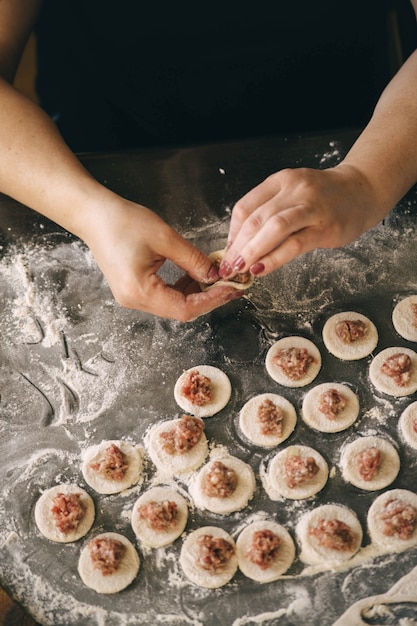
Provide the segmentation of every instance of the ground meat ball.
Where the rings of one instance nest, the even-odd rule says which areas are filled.
[[[294,488],[300,484],[313,478],[318,472],[319,468],[314,458],[310,457],[304,458],[299,455],[290,455],[285,461],[285,476],[287,485],[290,489]]]
[[[414,432],[416,432],[417,434],[417,418],[414,418],[412,424]]]
[[[71,493],[67,494],[59,493],[53,497],[51,511],[57,528],[60,532],[67,534],[77,529],[85,514],[85,508],[83,504],[80,500],[81,494],[79,493]]]
[[[89,552],[93,565],[93,569],[97,569],[105,576],[115,573],[118,569],[125,553],[126,549],[125,545],[120,541],[111,537],[99,537],[92,540],[88,545]]]
[[[414,327],[417,327],[417,302],[416,304],[415,302],[411,304],[411,310],[413,321],[413,323],[412,321]]]
[[[204,422],[199,418],[186,415],[182,415],[181,419],[172,430],[160,433],[160,437],[164,451],[171,455],[176,454],[183,454],[190,451],[199,442],[204,426]]]
[[[269,568],[273,563],[279,550],[281,539],[269,529],[265,529],[254,532],[251,545],[246,555],[248,559],[263,570]]]
[[[329,520],[321,519],[315,527],[309,529],[309,534],[315,538],[320,546],[326,548],[338,551],[348,551],[352,550],[355,544],[355,537],[349,525],[337,519],[333,519]]]
[[[299,380],[304,376],[305,376],[310,366],[314,362],[314,358],[310,354],[306,348],[300,348],[292,347],[290,348],[282,349],[277,352],[274,358],[275,363],[290,380]]]
[[[177,504],[173,501],[164,500],[160,502],[151,501],[139,507],[138,509],[140,518],[146,521],[147,526],[157,531],[165,531],[175,527],[177,523]]]
[[[320,395],[319,401],[318,408],[321,413],[325,415],[326,418],[330,420],[334,420],[344,409],[346,407],[347,401],[346,397],[336,389],[329,389]]]
[[[119,481],[123,480],[128,469],[128,463],[126,454],[123,453],[117,445],[111,443],[104,451],[98,461],[90,463],[90,468],[107,479]]]
[[[284,411],[270,399],[265,399],[258,408],[257,415],[257,420],[261,425],[261,433],[264,435],[282,436],[283,430]]]
[[[408,354],[402,353],[396,353],[387,359],[381,366],[381,372],[393,379],[398,386],[403,386],[407,385],[410,379],[411,365],[411,360]]]
[[[196,558],[196,565],[202,569],[214,574],[219,570],[223,570],[235,552],[234,546],[229,542],[223,538],[216,538],[211,535],[205,534],[197,538],[198,552]]]
[[[409,539],[415,530],[417,523],[417,509],[413,506],[399,499],[389,499],[386,503],[380,516],[381,521],[384,522],[383,534],[387,536],[394,536],[401,539]]]
[[[220,461],[215,461],[212,465],[209,471],[205,474],[203,485],[203,490],[206,495],[210,497],[216,497],[225,498],[230,496],[236,489],[238,481],[238,477],[234,469],[229,468]]]
[[[196,370],[189,372],[182,386],[182,395],[193,404],[198,406],[202,406],[212,401],[212,384],[210,378],[201,374]]]
[[[352,343],[364,337],[366,333],[367,329],[366,325],[363,320],[358,319],[356,320],[344,320],[337,323],[335,327],[335,331],[337,336],[343,343],[348,344]]]
[[[363,480],[367,481],[371,481],[375,476],[378,472],[381,464],[381,452],[377,447],[372,446],[363,450],[358,454],[356,458],[358,471]]]

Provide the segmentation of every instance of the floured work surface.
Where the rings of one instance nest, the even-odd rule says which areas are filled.
[[[417,565],[417,548],[398,554],[377,555],[370,550],[365,518],[370,505],[381,492],[365,492],[343,481],[339,457],[344,443],[357,435],[379,435],[392,441],[400,454],[401,469],[391,488],[415,489],[416,451],[405,442],[398,428],[399,416],[416,397],[394,398],[374,391],[367,376],[372,356],[355,362],[343,362],[328,353],[320,337],[325,320],[338,311],[353,310],[368,316],[378,328],[379,340],[375,353],[390,345],[416,347],[397,335],[391,321],[392,309],[401,297],[417,292],[415,273],[417,255],[415,219],[416,197],[412,191],[385,223],[343,250],[314,252],[262,280],[257,280],[246,299],[229,305],[186,325],[119,308],[86,247],[48,224],[42,235],[42,220],[33,226],[33,215],[25,212],[26,234],[14,226],[4,232],[0,266],[1,330],[0,353],[0,581],[44,625],[190,624],[212,626],[219,624],[311,625],[359,624],[358,618],[341,617],[358,601],[387,592]],[[305,567],[299,559],[299,545],[293,565],[279,581],[261,585],[244,577],[239,571],[225,587],[214,591],[197,587],[186,580],[178,561],[183,538],[163,548],[145,550],[136,541],[129,521],[133,504],[144,490],[159,483],[158,473],[147,456],[143,481],[119,495],[98,495],[83,482],[80,457],[86,448],[105,439],[125,439],[142,445],[151,425],[182,414],[173,397],[174,384],[183,370],[204,363],[214,365],[230,376],[233,397],[223,411],[205,420],[205,432],[212,450],[226,448],[231,454],[250,464],[256,475],[256,495],[242,511],[225,516],[190,508],[186,534],[204,525],[220,526],[236,538],[247,523],[265,516],[282,524],[296,541],[295,528],[301,515],[325,503],[345,504],[357,513],[365,535],[360,553],[338,569]],[[111,596],[100,595],[84,586],[76,570],[80,551],[90,537],[107,530],[122,533],[137,546],[142,562],[137,578],[126,590]],[[90,493],[96,506],[96,519],[88,536],[72,544],[55,544],[41,536],[34,523],[34,507],[42,491],[63,482],[76,482]],[[326,458],[331,475],[322,492],[306,500],[270,500],[260,478],[268,459],[279,450],[294,444],[312,446]],[[249,444],[238,430],[238,413],[250,396],[269,392],[281,394],[293,403],[297,412],[297,426],[289,438],[271,451]],[[313,385],[333,381],[349,384],[360,397],[360,414],[353,426],[341,433],[319,433],[306,425],[299,414],[304,396]],[[288,389],[271,380],[265,369],[265,355],[273,342],[288,335],[301,335],[313,341],[322,353],[323,365],[315,382],[303,389]],[[396,594],[365,603],[364,624],[398,623],[401,618],[417,616],[417,598]],[[211,215],[208,206],[203,218],[182,231],[206,251],[223,247],[227,233],[227,216]],[[188,498],[188,481],[180,478],[170,481]],[[319,166],[323,157],[315,155]]]

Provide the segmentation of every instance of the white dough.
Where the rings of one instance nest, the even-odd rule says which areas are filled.
[[[322,331],[323,341],[328,351],[335,356],[343,360],[358,360],[370,355],[376,347],[378,342],[378,333],[374,324],[365,316],[359,313],[351,311],[346,311],[335,314],[326,321]],[[337,336],[335,328],[338,323],[345,320],[350,321],[359,320],[363,321],[366,326],[367,331],[364,337],[350,343],[345,343]]]
[[[185,528],[188,516],[188,508],[186,500],[173,488],[165,486],[161,486],[152,488],[144,493],[138,498],[133,507],[131,518],[132,527],[136,536],[144,546],[154,548],[165,546],[173,542],[181,535]],[[164,530],[156,530],[150,527],[143,518],[140,517],[139,512],[140,507],[150,502],[165,502],[163,501],[175,502],[177,505],[177,510],[176,523],[175,527]]]
[[[411,395],[417,391],[417,353],[410,349],[405,347],[389,347],[378,353],[372,361],[369,370],[369,375],[371,382],[378,391],[392,396],[399,397]],[[409,382],[403,386],[398,385],[392,377],[388,376],[381,371],[382,364],[390,357],[399,353],[403,353],[409,356],[411,360],[411,369]]]
[[[297,336],[289,336],[281,339],[274,343],[269,349],[266,358],[265,365],[268,373],[273,380],[284,386],[293,388],[305,386],[312,382],[317,376],[321,368],[322,361],[320,352],[313,342],[303,337]],[[305,375],[296,380],[289,378],[274,361],[276,355],[280,350],[289,348],[306,349],[314,360],[310,365]]]
[[[335,433],[345,430],[353,424],[357,418],[359,413],[359,401],[357,396],[348,386],[341,383],[323,383],[312,388],[304,397],[302,405],[302,417],[305,423],[311,427],[321,432],[330,433]],[[321,395],[332,389],[334,389],[345,397],[347,401],[345,407],[334,419],[330,419],[318,409]]]
[[[417,423],[417,402],[413,402],[404,410],[400,417],[398,425],[401,432],[407,444],[411,446],[412,448],[417,449],[417,431],[414,427],[414,423]]]
[[[392,320],[395,329],[399,335],[409,341],[417,342],[417,328],[415,315],[413,313],[412,305],[417,305],[417,295],[412,295],[402,299],[395,307],[392,314]]]
[[[397,451],[393,445],[385,439],[375,436],[367,436],[358,438],[346,445],[342,452],[341,461],[342,474],[344,479],[359,488],[369,491],[374,491],[385,488],[395,480],[400,468],[400,459]],[[357,465],[357,455],[370,447],[376,447],[381,453],[381,463],[377,473],[372,480],[367,481],[360,475]]]
[[[239,418],[239,425],[242,432],[249,441],[254,444],[266,448],[278,445],[288,438],[293,431],[296,425],[297,417],[295,409],[291,403],[286,399],[279,395],[271,393],[265,393],[256,396],[247,401],[240,411]],[[257,419],[257,412],[259,407],[265,400],[269,400],[283,410],[282,435],[278,436],[273,434],[263,434],[261,431],[261,426]]]
[[[193,477],[189,488],[189,492],[193,498],[195,504],[198,508],[208,510],[214,513],[223,514],[228,514],[242,509],[246,506],[253,496],[255,489],[255,477],[252,468],[248,464],[237,458],[227,454],[227,455],[217,457],[209,462],[201,468],[199,472]],[[220,461],[226,466],[234,470],[238,477],[238,482],[235,490],[229,497],[215,497],[206,495],[203,490],[204,478],[216,461]]]
[[[191,472],[200,467],[208,454],[208,445],[207,438],[202,430],[200,438],[196,445],[189,451],[182,453],[170,454],[163,449],[162,443],[160,437],[161,433],[169,431],[176,427],[182,418],[177,419],[165,421],[152,427],[146,436],[145,443],[152,461],[159,470],[170,475],[177,475]]]
[[[82,473],[87,484],[97,492],[103,494],[112,494],[121,492],[135,484],[139,481],[143,468],[143,449],[124,440],[108,440],[88,448],[84,451],[82,459]],[[90,464],[99,461],[104,452],[113,443],[126,455],[128,466],[125,476],[120,480],[114,480],[107,478],[91,468]]]
[[[300,559],[305,563],[312,565],[327,563],[336,563],[348,560],[354,556],[359,549],[362,541],[363,534],[361,525],[355,513],[347,507],[336,504],[328,504],[317,507],[303,516],[297,525],[296,531],[301,544],[301,548]],[[351,550],[337,550],[324,546],[320,546],[316,538],[309,534],[309,530],[314,527],[323,519],[327,521],[336,519],[348,525],[353,533],[355,540],[354,544]]]
[[[124,536],[113,532],[105,532],[93,538],[109,538],[117,540],[124,544],[126,550],[118,569],[114,573],[105,575],[100,570],[93,567],[93,563],[90,556],[88,543],[81,552],[78,564],[78,572],[84,584],[99,593],[106,594],[111,594],[119,592],[124,589],[136,578],[140,564],[140,560],[136,550],[132,543]]]
[[[383,493],[377,497],[370,507],[368,513],[367,520],[371,541],[381,546],[388,552],[402,551],[417,545],[417,527],[414,531],[409,539],[403,539],[397,536],[388,536],[383,533],[384,523],[380,519],[380,515],[386,504],[389,500],[398,499],[417,508],[417,494],[405,489],[393,489]]]
[[[292,564],[295,558],[295,545],[288,531],[281,525],[272,521],[265,520],[251,523],[240,533],[237,539],[236,544],[239,570],[247,577],[261,583],[268,583],[276,580],[286,572]],[[252,544],[254,532],[263,530],[269,530],[279,537],[281,541],[275,558],[272,564],[268,568],[263,569],[248,558],[247,554]]]
[[[183,372],[176,382],[174,389],[174,396],[177,403],[184,411],[194,416],[202,418],[211,416],[219,412],[226,406],[230,399],[232,389],[230,381],[228,377],[223,371],[216,367],[208,365],[198,365]],[[212,384],[212,400],[206,404],[199,406],[189,401],[182,393],[182,386],[189,373],[196,371],[210,379]]]
[[[253,285],[254,280],[254,276],[250,273],[248,280],[243,283],[235,281],[233,279],[220,279],[214,283],[209,285],[204,283],[200,283],[199,285],[202,291],[206,291],[214,287],[221,286],[232,287],[238,290],[245,290],[249,288]],[[225,254],[225,250],[220,250],[212,252],[207,257],[218,267]]]
[[[329,474],[328,465],[322,455],[316,450],[310,447],[301,445],[291,445],[278,453],[269,461],[268,470],[264,478],[264,487],[267,493],[272,500],[277,500],[283,497],[295,500],[308,498],[319,492],[327,482]],[[310,457],[314,458],[319,470],[313,477],[291,488],[287,484],[285,477],[285,462],[287,458],[292,456],[299,456],[304,459]]]
[[[89,494],[83,489],[75,484],[63,484],[53,487],[44,492],[37,502],[35,508],[35,521],[41,533],[49,540],[61,543],[67,543],[77,541],[89,531],[94,521],[95,515],[95,509],[93,501]],[[78,526],[75,530],[67,533],[61,532],[56,526],[54,518],[52,513],[53,499],[58,493],[68,494],[77,493],[81,494],[80,499],[81,504],[84,505],[85,513]]]
[[[180,564],[187,578],[196,585],[206,588],[213,589],[223,586],[231,580],[237,570],[238,562],[235,543],[232,537],[224,530],[218,527],[208,526],[201,527],[189,534],[184,541],[180,555]],[[205,534],[218,538],[222,538],[229,542],[235,548],[235,552],[224,568],[211,573],[203,569],[196,564],[196,558],[198,554],[198,538]]]

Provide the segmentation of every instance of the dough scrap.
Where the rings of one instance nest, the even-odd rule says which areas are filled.
[[[87,534],[93,524],[95,516],[95,509],[93,500],[87,492],[76,484],[62,484],[53,487],[44,492],[38,500],[35,507],[35,521],[40,532],[49,540],[60,543],[64,543],[75,542]],[[60,493],[66,495],[76,493],[81,494],[80,499],[81,504],[84,505],[85,513],[78,526],[75,530],[65,533],[61,532],[56,526],[53,515],[51,510],[53,498]]]
[[[395,480],[400,468],[400,460],[398,452],[395,448],[388,440],[375,436],[366,436],[357,438],[345,446],[342,452],[341,461],[342,475],[344,480],[363,490],[374,491],[382,489],[388,486]],[[362,477],[358,470],[356,458],[358,454],[371,447],[376,447],[381,453],[381,463],[377,473],[371,480],[367,481]]]
[[[251,523],[239,534],[236,543],[239,570],[247,577],[261,583],[268,583],[276,580],[282,576],[291,566],[295,558],[295,545],[289,532],[281,525],[275,522],[266,520]],[[276,555],[272,564],[264,570],[247,556],[248,551],[252,544],[254,532],[268,530],[279,537],[281,541]]]
[[[285,398],[277,394],[269,393],[265,393],[256,396],[247,401],[242,408],[239,415],[239,427],[246,438],[255,445],[267,448],[277,446],[289,437],[295,428],[297,420],[297,416],[294,406]],[[257,412],[259,407],[265,400],[269,400],[282,409],[283,413],[282,432],[281,436],[270,434],[263,434],[261,431],[261,426],[257,420]]]
[[[269,349],[266,358],[265,365],[268,373],[273,380],[284,386],[294,388],[305,386],[312,382],[317,376],[321,368],[322,361],[320,352],[317,347],[312,341],[300,336],[289,336],[281,339],[274,343]],[[290,348],[302,349],[306,349],[314,360],[310,365],[305,375],[298,379],[292,379],[285,374],[280,367],[278,367],[274,361],[276,355],[280,350],[292,349]]]
[[[401,433],[404,439],[408,445],[417,450],[417,402],[413,402],[403,411],[400,417],[398,425]]]
[[[183,543],[180,555],[180,564],[185,574],[190,581],[196,585],[205,588],[214,589],[225,585],[232,579],[236,572],[238,567],[238,560],[236,552],[236,545],[231,535],[221,528],[212,526],[207,526],[199,528],[188,535]],[[210,535],[216,538],[221,538],[226,540],[234,547],[235,551],[231,558],[223,569],[211,573],[199,567],[196,563],[196,559],[198,552],[198,538],[206,534]]]
[[[229,378],[223,371],[216,367],[208,365],[198,365],[183,372],[176,382],[174,389],[174,397],[178,405],[186,412],[194,416],[202,418],[212,416],[222,410],[230,400],[232,388]],[[182,394],[182,387],[189,373],[194,371],[198,372],[202,375],[210,378],[212,385],[212,400],[201,406],[194,404]]]
[[[389,347],[378,353],[371,362],[369,370],[369,375],[371,382],[377,390],[390,396],[399,397],[411,395],[417,391],[417,353],[409,348],[403,347]],[[398,353],[402,353],[408,355],[411,360],[411,367],[410,378],[407,384],[402,386],[398,385],[393,379],[382,372],[381,367],[386,360]]]
[[[392,321],[395,329],[399,335],[409,341],[417,342],[417,330],[416,317],[413,309],[417,304],[417,295],[411,295],[404,298],[397,303],[393,310],[392,317]]]
[[[254,281],[254,275],[248,272],[248,279],[244,282],[240,282],[233,279],[225,279],[221,278],[214,283],[209,285],[204,283],[200,283],[199,285],[202,291],[206,291],[212,289],[210,288],[221,286],[232,287],[238,290],[247,290],[253,285]],[[222,260],[225,254],[226,250],[218,250],[209,254],[208,257],[212,262],[215,266],[219,267]]]
[[[93,567],[93,563],[90,556],[89,547],[89,543],[85,545],[81,552],[78,564],[78,572],[84,584],[98,593],[105,594],[110,594],[117,593],[124,589],[133,582],[138,573],[140,565],[140,559],[134,546],[127,538],[120,534],[112,532],[105,532],[94,537],[92,541],[95,539],[110,538],[120,541],[125,546],[126,550],[124,555],[116,572],[111,574],[103,575],[100,570]]]
[[[112,494],[122,492],[138,482],[141,477],[143,469],[143,452],[142,448],[122,440],[108,440],[87,448],[82,455],[82,470],[83,476],[87,484],[97,492],[101,494]],[[107,478],[91,468],[90,464],[97,462],[110,444],[114,444],[126,455],[128,467],[125,476],[120,480],[116,480]]]
[[[321,432],[330,433],[335,433],[345,430],[353,424],[357,418],[359,413],[359,400],[356,394],[347,385],[340,383],[323,383],[312,388],[305,396],[303,400],[301,413],[303,421],[311,427]],[[347,401],[343,410],[333,419],[327,418],[318,408],[321,395],[326,392],[334,389],[345,397]]]
[[[388,501],[396,499],[400,500],[412,506],[417,509],[417,494],[411,491],[404,489],[392,489],[383,493],[376,498],[368,510],[367,521],[370,535],[372,542],[382,546],[386,552],[396,552],[403,551],[417,545],[417,526],[409,539],[404,539],[392,535],[388,536],[383,533],[384,523],[379,518],[380,515]]]
[[[359,360],[368,356],[375,350],[378,342],[378,332],[375,326],[371,320],[365,316],[359,313],[351,311],[345,311],[336,314],[329,318],[324,325],[322,333],[324,344],[329,352],[341,360]],[[337,336],[335,328],[338,323],[345,320],[350,321],[360,320],[365,324],[367,331],[364,337],[357,340],[351,343],[345,343]]]
[[[143,545],[152,548],[156,548],[168,545],[172,543],[181,535],[185,528],[188,517],[188,506],[186,501],[175,489],[165,486],[159,486],[150,489],[144,493],[138,498],[133,507],[131,517],[131,525],[136,536]],[[163,501],[175,502],[177,506],[176,522],[175,527],[164,530],[156,530],[150,527],[143,518],[140,517],[138,509],[142,506],[150,502],[165,502]]]

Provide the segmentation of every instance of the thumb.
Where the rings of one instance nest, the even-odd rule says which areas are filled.
[[[219,277],[216,267],[204,253],[180,235],[174,231],[170,246],[171,253],[168,257],[176,265],[182,269],[192,278],[198,282],[210,284],[216,281]]]

